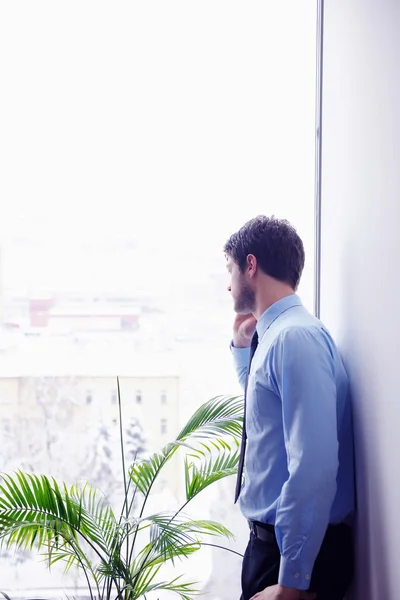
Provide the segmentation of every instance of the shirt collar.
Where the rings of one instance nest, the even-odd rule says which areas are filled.
[[[302,306],[302,303],[299,297],[295,294],[291,294],[278,301],[271,306],[262,314],[258,320],[256,328],[259,340],[261,339],[264,334],[269,328],[274,321],[283,313],[292,308],[296,306]]]

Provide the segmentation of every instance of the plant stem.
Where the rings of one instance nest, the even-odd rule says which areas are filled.
[[[128,528],[129,526],[128,520],[129,516],[128,495],[129,489],[127,483],[125,464],[124,440],[123,437],[122,414],[122,408],[119,377],[117,377],[118,406],[119,414],[120,437],[122,468],[123,477],[124,493],[125,518],[126,522],[125,527]],[[127,568],[130,553],[129,546],[129,536],[127,530],[126,541],[126,562]]]
[[[85,576],[87,583],[90,595],[91,600],[94,600],[94,598],[89,578],[84,562],[77,547],[75,547],[75,544],[70,541],[68,542],[71,546],[77,557]],[[100,590],[97,582],[96,580],[96,585],[99,596],[100,596]]]

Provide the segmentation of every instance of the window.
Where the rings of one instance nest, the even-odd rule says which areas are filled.
[[[118,492],[121,488],[118,437],[117,374],[126,379],[120,390],[125,424],[142,412],[141,432],[134,445],[150,455],[176,435],[185,420],[201,403],[219,394],[239,392],[228,348],[232,327],[232,301],[226,289],[226,268],[221,248],[229,235],[258,213],[275,214],[293,221],[305,241],[307,265],[299,292],[308,308],[313,305],[315,28],[316,8],[313,2],[258,0],[254,3],[161,1],[153,3],[98,3],[90,0],[78,3],[25,3],[22,20],[19,3],[8,3],[0,18],[0,80],[2,84],[0,119],[1,199],[7,210],[0,223],[0,283],[2,376],[0,380],[0,411],[13,422],[1,471],[17,470],[22,455],[32,471],[69,482],[90,478],[119,506]],[[19,592],[40,568],[40,584],[29,592],[77,586],[73,569],[63,578],[61,563],[51,574],[24,556],[18,563],[0,555],[1,587]],[[214,589],[229,581],[235,558],[216,551],[201,571],[206,586],[212,589],[209,578],[225,572]],[[73,397],[60,376],[68,372],[75,379],[79,392]],[[244,535],[246,524],[228,514],[238,541]],[[69,419],[57,420],[58,404],[67,396]],[[178,489],[181,483],[168,471],[168,489]],[[6,414],[5,399],[16,408],[11,417]],[[235,588],[224,590],[224,598],[238,596]],[[214,518],[207,508],[200,518]],[[90,422],[81,415],[90,411]]]

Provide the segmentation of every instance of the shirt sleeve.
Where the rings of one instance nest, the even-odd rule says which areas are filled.
[[[233,341],[231,341],[230,348],[233,356],[235,368],[240,385],[244,389],[246,381],[247,374],[250,356],[250,347],[242,348],[237,348],[233,345]]]
[[[270,367],[276,390],[282,401],[282,415],[289,476],[283,487],[277,508],[275,527],[277,539],[281,554],[279,584],[298,589],[308,589],[314,564],[329,523],[330,512],[336,492],[336,480],[338,468],[337,397],[333,358],[322,337],[305,328],[292,328],[283,332],[276,341],[270,355],[272,363]]]

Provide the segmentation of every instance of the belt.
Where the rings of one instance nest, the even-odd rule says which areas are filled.
[[[249,520],[248,522],[251,533],[256,537],[263,541],[270,542],[276,541],[275,533],[275,529],[273,525],[251,521]]]
[[[263,541],[267,542],[271,542],[276,541],[275,531],[275,527],[272,525],[259,522],[251,521],[249,520],[248,522],[251,533],[257,538]],[[351,528],[348,524],[340,523],[342,524],[329,525],[327,529],[326,535],[333,535],[341,531],[345,531],[351,534]]]

